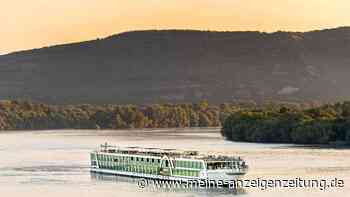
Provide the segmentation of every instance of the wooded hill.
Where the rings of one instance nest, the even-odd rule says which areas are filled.
[[[76,104],[80,103],[101,104],[105,103],[118,104],[145,104],[170,102],[174,103],[197,102],[204,100],[217,104],[234,100],[250,99],[258,102],[268,99],[272,100],[295,101],[316,100],[327,101],[342,100],[350,97],[350,55],[350,28],[341,28],[301,33],[297,32],[277,32],[273,33],[253,32],[218,32],[182,30],[144,31],[127,32],[101,39],[84,42],[48,47],[0,56],[0,99],[27,99],[54,104]]]

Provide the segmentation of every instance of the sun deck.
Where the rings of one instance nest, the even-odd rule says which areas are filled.
[[[226,156],[220,156],[215,155],[201,154],[197,151],[182,150],[174,149],[149,148],[140,147],[136,146],[128,147],[123,147],[113,146],[106,144],[100,146],[99,152],[111,153],[122,154],[134,155],[147,156],[152,156],[161,157],[165,155],[176,158],[181,158],[192,159],[203,160],[208,163],[218,162],[237,161],[242,161],[240,157]]]

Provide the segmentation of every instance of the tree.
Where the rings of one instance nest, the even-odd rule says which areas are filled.
[[[347,131],[346,139],[345,139],[348,144],[350,144],[350,130]]]
[[[212,125],[211,121],[205,113],[199,113],[199,126],[202,127],[208,127]]]
[[[114,128],[119,129],[125,128],[127,127],[126,124],[120,115],[121,114],[116,114],[115,123],[115,124]]]

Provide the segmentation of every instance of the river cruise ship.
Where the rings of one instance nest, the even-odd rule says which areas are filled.
[[[90,153],[91,163],[91,171],[97,173],[144,178],[150,179],[171,180],[203,180],[226,181],[230,181],[235,180],[247,172],[248,167],[240,157],[207,155],[200,154],[196,151],[182,151],[174,149],[145,148],[137,147],[124,147],[124,148],[108,145],[107,143],[102,145],[96,150]]]

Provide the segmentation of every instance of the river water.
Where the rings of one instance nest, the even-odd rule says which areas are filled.
[[[174,129],[170,130],[123,130],[119,131],[83,130],[40,131],[8,132],[0,133],[0,196],[60,196],[94,196],[113,197],[126,196],[130,197],[143,196],[161,197],[196,196],[230,196],[234,195],[250,197],[255,196],[272,197],[291,196],[298,197],[321,196],[343,197],[350,196],[350,149],[339,149],[300,147],[282,144],[272,144],[238,143],[226,141],[222,138],[216,129],[193,129],[189,130]],[[185,188],[155,188],[151,186],[140,188],[137,183],[140,179],[89,174],[89,152],[104,142],[124,146],[141,146],[197,150],[204,153],[225,154],[240,156],[246,160],[250,167],[248,174],[243,178],[247,180],[294,180],[298,178],[302,180],[327,180],[327,184],[336,178],[338,185],[324,189],[324,185],[311,187],[296,187],[292,185],[281,187],[257,187],[251,185],[235,190],[228,188],[223,189]]]

